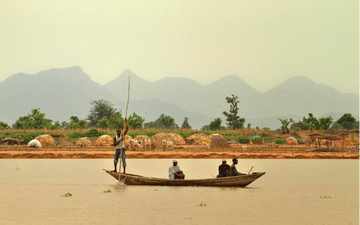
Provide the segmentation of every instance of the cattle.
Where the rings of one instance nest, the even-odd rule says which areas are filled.
[[[134,139],[130,139],[129,142],[130,142],[131,150],[138,150],[139,146],[140,148],[141,142],[139,141]]]
[[[38,140],[34,139],[30,141],[27,145],[29,147],[37,148],[41,148],[42,146],[40,142]]]
[[[155,147],[154,143],[156,143],[154,142],[156,141],[151,138],[145,138],[144,140],[143,138],[142,146],[143,144],[143,149],[146,150],[147,148],[154,149]]]
[[[162,143],[163,151],[164,151],[169,148],[173,149],[173,147],[174,145],[172,141],[168,141],[164,139],[163,141],[162,139]]]

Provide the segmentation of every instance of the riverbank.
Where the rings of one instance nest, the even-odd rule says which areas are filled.
[[[161,149],[138,151],[126,151],[127,158],[146,159],[155,159],[159,158],[180,159],[182,158],[187,159],[193,158],[198,159],[216,159],[227,158],[256,159],[359,159],[359,151],[355,149],[351,149],[347,148],[339,150],[307,148],[283,147],[273,148],[269,149],[259,146],[247,148],[246,150],[233,147],[234,148],[213,149],[195,146],[185,146],[187,147],[177,148],[165,151]],[[14,158],[29,159],[38,158],[36,159],[63,158],[72,158],[76,159],[95,158],[114,158],[114,149],[111,147],[83,147],[85,148],[71,147],[45,148],[40,149],[28,148],[24,146],[0,146],[0,159],[10,159]]]

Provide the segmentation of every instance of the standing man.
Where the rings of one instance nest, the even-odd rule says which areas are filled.
[[[120,125],[116,131],[117,132],[116,136],[113,139],[113,144],[116,148],[114,159],[114,171],[112,172],[117,172],[117,166],[118,160],[120,156],[120,152],[121,150],[121,155],[123,166],[124,173],[125,173],[126,165],[126,157],[125,150],[126,152],[124,141],[125,136],[129,130],[127,122],[127,120],[125,117],[125,130],[123,136],[121,133],[121,127]],[[121,173],[121,168],[119,168],[119,172]]]
[[[222,162],[222,164],[218,167],[219,173],[217,176],[217,178],[230,176],[230,165],[228,165],[226,159],[223,159]]]
[[[235,164],[236,165],[238,164],[238,162],[237,158],[233,158],[233,163],[230,168],[230,175],[232,176],[234,176],[247,175],[245,174],[237,171]]]
[[[169,166],[169,178],[172,179],[184,179],[185,177],[184,173],[183,172],[179,166],[177,164],[177,160],[173,160],[173,164],[170,168]]]

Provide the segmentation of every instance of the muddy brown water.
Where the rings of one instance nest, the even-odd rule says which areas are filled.
[[[112,169],[112,159],[0,159],[0,224],[194,224],[359,224],[359,160],[338,160],[256,159],[244,159],[239,161],[238,170],[246,173],[254,165],[253,171],[266,171],[265,175],[245,188],[191,187],[130,186],[118,185],[116,180],[104,172],[102,168]],[[146,176],[167,177],[167,170],[171,163],[171,159],[128,159],[128,172]],[[208,178],[216,175],[220,159],[179,159],[179,165],[183,168],[187,179],[198,178]],[[72,197],[60,197],[69,192]],[[112,193],[101,193],[110,189]]]

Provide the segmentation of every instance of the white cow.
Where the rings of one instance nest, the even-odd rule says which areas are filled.
[[[174,144],[173,143],[172,141],[168,141],[164,139],[163,141],[162,139],[162,146],[164,151],[169,148],[173,149]]]
[[[246,151],[247,149],[247,145],[242,145],[243,151]]]
[[[41,144],[38,140],[34,139],[30,141],[27,145],[29,147],[40,148],[43,146]]]
[[[141,141],[139,144],[139,141],[134,139],[130,139],[129,142],[130,142],[131,150],[138,150],[139,146],[140,148]]]
[[[155,144],[155,142],[156,141],[151,138],[145,138],[144,140],[143,138],[142,146],[143,144],[143,149],[146,150],[148,148],[152,149],[155,148],[154,142]]]

